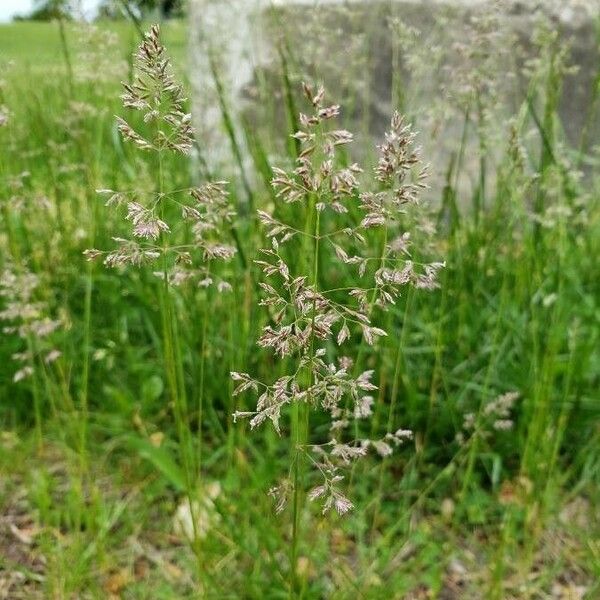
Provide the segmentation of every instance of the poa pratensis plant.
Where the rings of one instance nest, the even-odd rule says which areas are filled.
[[[35,297],[39,295],[40,280],[37,275],[27,270],[18,271],[7,267],[0,278],[0,297],[4,297],[6,304],[4,310],[0,311],[0,320],[11,323],[3,328],[3,333],[17,335],[27,346],[27,351],[15,353],[12,358],[21,365],[13,376],[13,381],[18,382],[33,376],[35,362],[39,360],[45,364],[50,364],[60,357],[61,353],[54,345],[52,341],[53,334],[63,326],[62,320],[50,317],[50,309],[47,302]]]
[[[269,349],[292,366],[289,373],[266,384],[246,373],[233,372],[232,377],[238,384],[235,395],[250,389],[259,395],[255,411],[237,411],[234,418],[249,417],[251,429],[269,421],[280,435],[282,414],[287,405],[293,407],[293,434],[290,474],[272,491],[278,512],[284,509],[289,498],[293,497],[293,537],[290,565],[296,564],[299,499],[304,477],[302,465],[307,460],[321,480],[308,491],[309,500],[322,500],[324,513],[333,509],[342,516],[354,507],[343,488],[344,471],[371,449],[383,457],[390,455],[394,447],[413,437],[411,432],[403,429],[388,432],[382,439],[357,439],[355,424],[372,416],[374,370],[360,370],[357,357],[347,356],[342,350],[345,344],[360,335],[364,343],[373,346],[386,332],[372,323],[373,308],[387,309],[407,285],[430,289],[437,287],[436,276],[442,263],[419,264],[411,259],[411,232],[403,228],[425,185],[426,170],[414,145],[415,135],[398,114],[393,115],[391,127],[379,149],[380,157],[372,177],[365,182],[368,191],[360,192],[359,177],[362,169],[356,164],[339,168],[336,153],[353,141],[352,133],[329,126],[340,113],[340,106],[324,104],[324,90],[304,85],[304,92],[314,111],[311,115],[300,114],[302,129],[295,134],[302,147],[293,171],[275,169],[272,184],[279,202],[305,207],[305,226],[283,221],[265,211],[258,212],[272,245],[261,250],[262,257],[257,262],[264,274],[262,304],[270,313],[272,324],[265,326],[257,345]],[[350,287],[328,286],[319,268],[324,254],[331,253],[339,265],[355,269],[360,284]],[[329,418],[329,432],[327,441],[316,440],[309,425],[309,410],[324,412]],[[285,255],[299,245],[309,266],[305,272],[294,272]],[[383,250],[377,254],[369,240],[380,230],[383,234]],[[363,214],[355,223],[351,214]]]
[[[10,113],[7,107],[0,105],[0,127],[6,126],[8,124],[9,120]]]
[[[164,189],[164,155],[167,151],[188,156],[192,148],[193,134],[190,114],[184,110],[186,100],[182,88],[173,77],[170,64],[159,38],[159,27],[155,24],[146,36],[135,56],[136,77],[132,84],[124,83],[125,92],[122,96],[124,106],[142,112],[144,122],[150,126],[153,135],[141,134],[123,118],[117,117],[118,127],[124,138],[140,149],[153,154],[157,164],[155,189],[147,193],[140,190],[122,191],[103,189],[98,192],[108,196],[107,206],[126,207],[126,220],[132,224],[132,236],[128,238],[114,237],[118,247],[112,251],[86,250],[89,260],[104,255],[104,264],[109,267],[138,266],[161,263],[161,270],[154,273],[163,280],[168,321],[172,318],[169,306],[168,288],[192,281],[202,287],[216,284],[219,291],[227,291],[230,286],[226,281],[217,279],[210,262],[231,259],[237,251],[234,247],[220,241],[223,224],[231,221],[235,214],[230,208],[226,181],[207,182],[203,186],[169,191]],[[188,225],[193,235],[193,242],[186,244],[169,244],[169,237],[176,225]],[[167,222],[167,209],[174,206],[180,217],[173,223]],[[167,334],[171,325],[165,324]]]
[[[41,403],[37,380],[36,369],[43,370],[60,358],[61,354],[56,345],[56,333],[65,326],[63,320],[53,316],[49,303],[41,293],[42,286],[39,276],[24,267],[20,269],[7,264],[0,277],[0,297],[4,302],[4,309],[0,311],[0,320],[6,324],[1,331],[6,335],[15,335],[21,340],[22,349],[11,356],[18,366],[12,378],[15,383],[32,380],[37,441],[41,444],[42,434]]]
[[[133,83],[123,83],[125,91],[121,98],[125,107],[141,112],[148,131],[140,131],[123,118],[117,117],[118,127],[124,139],[153,157],[156,176],[154,189],[149,192],[138,190],[129,191],[99,190],[103,194],[108,195],[107,206],[126,208],[125,218],[132,225],[131,238],[114,237],[118,248],[107,252],[94,249],[86,251],[89,260],[104,255],[104,264],[109,267],[159,265],[154,272],[160,279],[160,304],[166,377],[180,442],[182,461],[187,480],[189,502],[194,528],[194,548],[198,556],[197,517],[193,514],[198,504],[192,499],[197,492],[196,485],[200,472],[200,436],[202,423],[198,423],[198,451],[195,453],[183,368],[181,346],[172,298],[172,287],[186,284],[194,284],[202,288],[215,285],[219,292],[229,290],[229,284],[218,277],[218,270],[213,263],[231,259],[235,254],[235,248],[220,241],[223,224],[231,221],[234,215],[230,208],[226,181],[208,182],[202,186],[168,191],[164,189],[164,157],[167,152],[187,156],[192,149],[193,133],[190,114],[185,111],[185,98],[180,84],[175,81],[170,64],[160,40],[159,27],[154,25],[146,36],[135,55],[135,77]],[[169,243],[177,228],[191,232],[191,243]],[[200,421],[202,413],[202,391],[196,409]]]

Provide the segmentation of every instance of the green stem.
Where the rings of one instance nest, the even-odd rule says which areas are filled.
[[[43,448],[42,418],[41,413],[41,401],[37,370],[35,366],[35,361],[34,357],[35,353],[35,345],[31,335],[28,338],[28,345],[29,365],[32,370],[33,392],[35,426],[35,428],[38,451],[41,452]]]
[[[486,165],[486,146],[484,124],[484,109],[480,92],[478,89],[477,94],[477,127],[477,131],[479,146],[479,185],[475,194],[474,215],[475,227],[479,224],[481,213],[485,205],[487,170]]]
[[[207,336],[208,312],[209,301],[208,294],[208,288],[203,312],[202,335],[200,354],[199,382],[198,399],[198,420],[197,424],[198,432],[198,462],[197,466],[198,476],[200,476],[200,472],[202,461],[202,451],[203,435],[202,431],[203,421],[204,397],[205,367],[206,340]],[[210,262],[208,268],[208,276],[210,276]]]
[[[83,358],[82,373],[82,386],[80,396],[80,437],[79,441],[80,463],[80,475],[83,484],[83,479],[88,467],[87,444],[87,432],[89,416],[89,386],[91,343],[92,298],[94,283],[94,263],[90,261],[87,265],[86,282],[84,302]],[[94,197],[90,196],[89,201],[92,205],[91,212],[89,237],[90,247],[95,247],[96,227],[96,217],[97,205]],[[88,170],[88,189],[93,189],[90,174]]]
[[[403,324],[399,342],[397,347],[394,370],[392,388],[386,429],[386,433],[391,433],[393,425],[400,384],[402,366],[403,362],[405,342],[406,337],[408,314],[410,313],[414,294],[414,289],[411,285],[409,288]],[[386,465],[387,467],[387,458],[383,458],[380,465],[375,507],[372,521],[371,532],[373,533],[375,529],[381,505],[383,489],[383,481]]]
[[[73,96],[74,91],[73,72],[71,58],[66,35],[64,16],[61,14],[58,19],[59,32],[61,43],[61,48],[65,64],[70,95]]]
[[[291,581],[290,592],[290,597],[300,597],[301,586],[297,574],[297,565],[299,534],[299,523],[304,474],[302,448],[308,438],[311,398],[307,399],[307,404],[301,407],[298,403],[294,403],[294,414],[295,432],[293,444],[294,460],[294,477],[292,539],[290,554]],[[315,291],[317,291],[319,271],[320,227],[320,213],[316,208],[316,198],[313,198],[311,212],[314,216],[314,253],[312,269],[312,284]],[[316,314],[316,297],[313,301],[310,347],[310,362],[308,370],[308,386],[312,385],[314,380],[314,370],[315,340],[314,329]]]
[[[190,430],[188,420],[188,408],[185,390],[185,382],[183,376],[183,368],[177,333],[174,327],[174,314],[168,277],[167,244],[167,239],[163,232],[162,237],[162,249],[163,271],[162,284],[160,288],[160,307],[163,335],[163,350],[167,383],[172,404],[179,439],[181,456],[186,482],[187,499],[191,517],[193,532],[192,548],[196,557],[198,580],[200,584],[203,571],[200,548],[200,538],[198,530],[198,517],[196,507],[196,486],[198,474],[194,474],[194,461]],[[158,193],[161,215],[164,219],[164,173],[162,153],[162,148],[157,151],[158,159]]]

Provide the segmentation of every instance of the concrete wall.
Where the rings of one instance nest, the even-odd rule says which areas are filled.
[[[507,0],[503,2],[477,0],[191,0],[191,47],[195,121],[204,158],[212,169],[222,171],[232,164],[231,142],[223,126],[222,109],[224,100],[236,131],[240,132],[242,118],[261,134],[268,151],[277,152],[286,138],[279,45],[285,39],[290,71],[294,79],[321,79],[334,99],[346,107],[346,126],[356,132],[379,137],[393,109],[400,104],[417,122],[429,160],[442,165],[458,142],[465,115],[460,106],[460,87],[472,85],[475,78],[485,79],[482,89],[489,91],[491,120],[501,120],[515,113],[523,101],[523,68],[528,62],[545,60],[542,49],[530,38],[541,15],[560,40],[560,46],[570,45],[572,59],[579,71],[568,74],[563,91],[561,109],[567,140],[576,145],[588,124],[588,143],[593,143],[600,132],[600,123],[588,120],[591,92],[600,64],[596,30],[600,8],[600,0]],[[220,79],[221,91],[219,98],[209,55]],[[476,164],[477,142],[472,138],[469,155]],[[245,156],[244,141],[238,133],[237,145]],[[274,121],[279,125],[274,131],[267,126]]]

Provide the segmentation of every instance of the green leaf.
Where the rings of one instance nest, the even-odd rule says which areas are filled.
[[[159,399],[162,394],[164,390],[164,383],[161,377],[154,375],[145,380],[142,386],[142,399],[145,404],[154,402]]]
[[[181,492],[186,490],[186,479],[184,473],[175,461],[170,451],[164,446],[158,447],[154,446],[151,442],[145,439],[133,436],[127,436],[125,442],[144,459],[149,461],[168,481],[176,490]]]

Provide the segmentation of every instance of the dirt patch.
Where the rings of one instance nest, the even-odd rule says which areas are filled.
[[[16,490],[0,507],[0,600],[17,600],[21,598],[33,599],[42,598],[41,583],[44,578],[45,562],[43,557],[36,547],[35,537],[39,534],[39,529],[28,506],[24,492]]]

